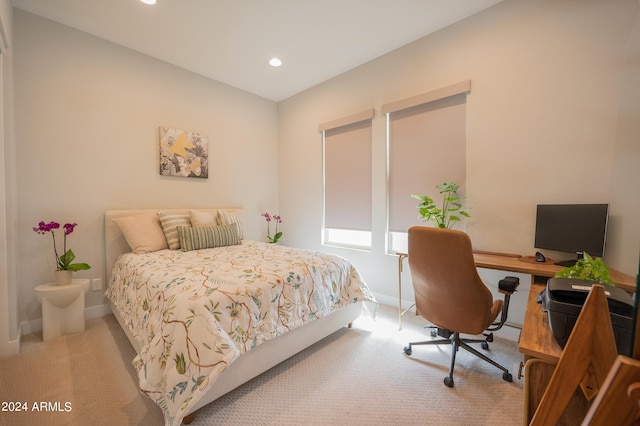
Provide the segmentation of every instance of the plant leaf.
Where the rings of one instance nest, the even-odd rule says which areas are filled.
[[[75,271],[84,270],[89,270],[91,267],[86,263],[74,263],[76,264],[71,264],[67,266],[67,270]]]

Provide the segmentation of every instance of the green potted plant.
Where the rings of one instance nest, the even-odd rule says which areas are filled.
[[[610,277],[610,270],[601,258],[592,258],[588,253],[584,252],[583,254],[583,258],[577,261],[574,266],[564,268],[555,275],[555,278],[571,278],[604,284],[611,286],[615,286],[614,282]]]
[[[436,186],[440,194],[443,194],[442,208],[437,207],[434,199],[428,196],[412,194],[412,197],[420,201],[417,207],[419,211],[420,217],[426,221],[431,221],[436,227],[444,229],[451,229],[455,224],[461,220],[460,215],[469,218],[468,208],[463,208],[460,197],[458,197],[457,192],[459,188],[459,184],[446,182]]]

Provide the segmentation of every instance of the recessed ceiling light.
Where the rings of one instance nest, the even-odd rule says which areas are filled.
[[[282,65],[282,61],[278,58],[275,57],[269,60],[269,64],[274,67],[278,67]]]
[[[156,4],[156,0],[139,0],[142,2],[149,5],[153,5]]]

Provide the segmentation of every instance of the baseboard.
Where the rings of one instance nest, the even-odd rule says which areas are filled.
[[[93,306],[85,309],[85,318],[88,319],[97,318],[109,315],[112,313],[110,305],[105,304],[103,305]]]
[[[516,342],[520,341],[519,340],[521,329],[519,326],[513,325],[506,324],[499,330],[493,333],[496,337]]]
[[[511,341],[518,342],[520,334],[521,328],[519,325],[506,323],[500,330],[494,332],[495,337],[497,337]],[[390,296],[373,292],[374,296],[379,303],[397,308],[398,304],[398,300],[397,297]],[[405,300],[402,300],[401,306],[403,310],[407,309],[413,306],[413,302]],[[415,310],[409,311],[415,313]]]
[[[25,335],[33,333],[42,330],[42,319],[40,318],[34,320],[22,322],[20,326],[21,333],[19,335],[17,342],[19,353],[19,343],[21,335]],[[102,317],[108,315],[112,313],[110,306],[107,304],[95,306],[85,308],[85,319],[89,319]]]
[[[9,340],[6,347],[7,351],[3,356],[9,356],[16,355],[20,353],[20,346],[22,335],[22,325],[21,323],[18,327],[16,339],[12,340]]]
[[[41,318],[33,320],[21,322],[21,326],[20,327],[22,335],[28,335],[37,331],[43,330],[42,329],[42,320]]]
[[[390,306],[394,307],[398,307],[398,297],[390,296],[374,292],[373,291],[374,296],[379,303]],[[403,310],[413,305],[412,301],[403,300],[402,304]]]

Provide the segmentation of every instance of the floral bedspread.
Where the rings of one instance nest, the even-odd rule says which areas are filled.
[[[128,330],[136,339],[142,349],[133,362],[138,372],[140,388],[163,409],[166,425],[178,425],[190,407],[194,405],[230,363],[241,354],[264,342],[357,301],[376,301],[358,271],[348,261],[338,256],[245,240],[241,245],[186,252],[167,250],[146,254],[123,254],[114,266],[106,296],[120,313]]]

